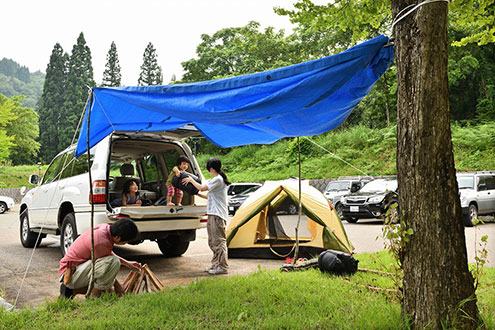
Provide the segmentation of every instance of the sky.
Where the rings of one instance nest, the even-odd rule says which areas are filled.
[[[269,26],[286,30],[286,35],[291,33],[293,27],[287,16],[279,16],[273,12],[273,7],[292,8],[293,0],[144,0],[137,1],[121,0],[87,0],[83,1],[65,0],[8,0],[1,3],[0,36],[0,58],[9,58],[28,68],[32,72],[40,70],[45,73],[54,44],[59,43],[66,52],[70,53],[80,33],[84,33],[85,40],[91,51],[94,76],[96,83],[101,83],[106,61],[106,57],[112,41],[116,42],[122,77],[122,84],[128,86],[137,84],[144,51],[148,43],[152,42],[156,50],[159,64],[163,72],[163,83],[168,85],[174,73],[179,80],[183,73],[181,63],[197,56],[195,51],[202,34],[211,35],[222,28],[244,26],[251,20],[260,22],[263,29]]]

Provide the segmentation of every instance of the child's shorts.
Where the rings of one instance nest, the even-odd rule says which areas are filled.
[[[173,197],[176,192],[178,197],[183,197],[183,191],[171,185],[167,185],[167,196],[169,197]]]

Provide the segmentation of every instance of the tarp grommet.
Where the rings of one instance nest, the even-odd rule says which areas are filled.
[[[163,88],[163,92],[166,92],[167,90],[167,88]]]
[[[271,80],[271,76],[269,75],[267,75],[266,78],[267,80]]]

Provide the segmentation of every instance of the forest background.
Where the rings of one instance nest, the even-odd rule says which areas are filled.
[[[71,144],[88,95],[87,86],[121,86],[121,76],[116,43],[112,42],[106,58],[107,62],[101,83],[94,81],[90,50],[81,31],[70,55],[57,43],[54,47],[47,66],[46,74],[38,71],[33,73],[13,59],[3,58],[0,62],[0,130],[0,188],[24,186],[27,175],[38,171],[38,167],[18,166],[40,163],[45,166],[59,152]],[[211,35],[204,34],[196,49],[197,57],[182,62],[184,74],[180,81],[172,77],[171,84],[207,80],[258,72],[298,63],[338,53],[364,40],[356,32],[360,27],[343,31],[338,25],[316,23],[296,15],[294,11],[278,8],[276,13],[290,17],[296,27],[290,34],[272,27],[261,29],[259,23],[253,21],[245,26],[224,28]],[[364,98],[341,127],[331,132],[307,139],[302,138],[303,176],[309,179],[333,177],[344,175],[372,175],[395,174],[396,116],[396,69],[393,65],[379,80],[369,95]],[[456,167],[458,171],[495,169],[495,86],[495,43],[470,43],[468,39],[474,29],[452,13],[449,25],[449,80],[450,106]],[[201,164],[210,156],[221,157],[233,181],[259,181],[297,176],[296,145],[294,139],[283,139],[271,145],[258,145],[221,149],[202,138],[194,138],[189,141]],[[157,63],[158,56],[151,41],[144,51],[138,85],[163,85],[162,69]],[[391,22],[384,19],[371,26],[366,26],[368,36],[389,34]],[[336,155],[357,167],[359,172],[332,155]],[[313,11],[322,10],[316,5]]]

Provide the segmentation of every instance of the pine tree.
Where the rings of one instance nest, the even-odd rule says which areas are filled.
[[[76,127],[87,100],[89,92],[88,88],[94,87],[95,83],[93,79],[93,73],[90,48],[86,45],[83,33],[81,32],[76,43],[73,47],[69,62],[67,76],[65,92],[65,100],[60,119],[60,127],[58,149],[61,150],[69,146],[76,132]]]
[[[138,85],[142,86],[153,85],[161,85],[163,80],[162,71],[161,67],[157,64],[157,56],[156,51],[151,41],[147,46],[143,55],[143,63],[141,66],[141,72],[138,81]]]
[[[121,71],[120,73],[121,68],[119,62],[116,45],[112,40],[111,46],[108,52],[107,57],[107,61],[103,75],[103,79],[102,86],[105,87],[114,87],[121,86]]]
[[[65,99],[65,88],[66,72],[68,57],[67,53],[64,54],[62,47],[57,42],[53,49],[47,69],[42,94],[37,104],[37,111],[39,115],[39,130],[40,134],[39,141],[41,145],[39,156],[41,160],[45,163],[49,162],[58,152],[59,138],[60,116]]]

